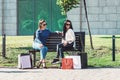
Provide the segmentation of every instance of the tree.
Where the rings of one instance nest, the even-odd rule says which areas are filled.
[[[57,0],[57,3],[56,3],[59,7],[60,5],[61,10],[61,14],[64,15],[66,15],[67,12],[73,8],[79,7],[76,5],[79,4],[80,0]]]

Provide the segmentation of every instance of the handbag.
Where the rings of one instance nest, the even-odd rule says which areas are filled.
[[[65,69],[73,69],[73,59],[71,58],[63,58],[62,61],[62,67],[60,68]]]

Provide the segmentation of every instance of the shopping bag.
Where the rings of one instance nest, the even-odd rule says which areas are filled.
[[[70,55],[72,56],[67,56],[64,58],[72,58],[73,60],[73,68],[76,69],[81,69],[81,59],[80,55]]]
[[[65,69],[73,69],[73,59],[71,58],[63,58],[62,61],[62,67],[60,68]]]
[[[18,68],[23,69],[28,68],[32,68],[32,62],[30,54],[19,54],[18,57]]]

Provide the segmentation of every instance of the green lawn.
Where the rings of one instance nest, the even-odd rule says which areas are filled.
[[[112,55],[111,57],[112,51],[112,39],[111,37],[113,36],[107,35],[94,35],[92,36],[93,42],[94,50],[91,50],[90,48],[90,44],[89,37],[87,34],[85,44],[85,50],[87,52],[88,56],[88,65],[94,67],[119,67],[120,65],[120,35],[116,35],[116,61],[112,61]],[[7,36],[6,39],[6,54],[7,58],[6,59],[2,58],[2,37],[0,37],[0,46],[1,44],[0,51],[0,67],[17,67],[17,60],[18,54],[23,53],[27,53],[29,49],[31,49],[33,38],[32,36]],[[57,54],[54,52],[48,52],[47,57],[47,63],[48,61],[47,65],[50,66],[50,63],[55,56]],[[37,55],[37,61],[39,58],[39,52]]]
[[[88,62],[89,66],[100,67],[119,67],[120,65],[120,35],[116,35],[115,44],[116,42],[116,52],[115,50],[116,54],[116,61],[112,61],[112,36],[108,35],[110,36],[102,35],[95,35],[94,34],[93,39],[94,50],[91,50],[90,47],[89,38],[90,37],[86,36],[86,51],[88,54]]]

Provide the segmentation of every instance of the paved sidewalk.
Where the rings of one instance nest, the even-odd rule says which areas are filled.
[[[94,68],[84,69],[74,70],[70,70],[54,69],[25,69],[9,68],[0,68],[0,80],[120,80],[120,68]]]

